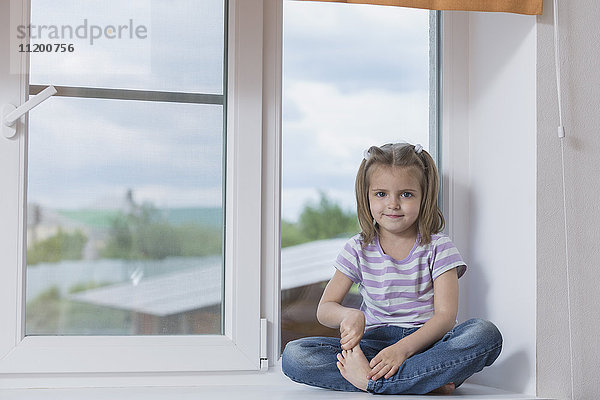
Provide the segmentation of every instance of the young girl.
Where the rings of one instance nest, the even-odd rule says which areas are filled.
[[[441,232],[445,222],[437,203],[439,180],[437,169],[430,155],[419,145],[414,146],[404,143],[370,147],[365,153],[356,178],[357,215],[362,232],[348,241],[335,261],[336,272],[326,287],[318,306],[317,317],[322,325],[340,329],[340,338],[311,337],[289,342],[282,355],[282,371],[294,381],[320,387],[346,391],[366,391],[374,393],[401,394],[450,393],[471,375],[492,364],[501,351],[502,337],[497,328],[488,321],[473,319],[455,326],[458,306],[458,280],[465,272],[466,266],[452,241]],[[360,310],[343,307],[341,303],[353,283],[357,283],[363,300]]]

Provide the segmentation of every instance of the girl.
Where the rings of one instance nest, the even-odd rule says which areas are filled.
[[[501,351],[502,339],[500,332],[492,323],[476,318],[455,326],[458,306],[458,280],[465,272],[466,266],[452,241],[441,232],[445,222],[437,203],[439,176],[432,158],[419,144],[415,146],[404,143],[370,147],[365,153],[356,178],[357,215],[362,232],[348,241],[335,262],[336,272],[326,287],[318,306],[317,317],[322,325],[340,329],[340,338],[310,337],[288,343],[282,355],[282,371],[294,381],[320,387],[346,391],[366,391],[374,393],[403,394],[450,393],[471,375],[492,364]],[[343,307],[341,303],[353,283],[357,283],[363,300],[360,310]]]

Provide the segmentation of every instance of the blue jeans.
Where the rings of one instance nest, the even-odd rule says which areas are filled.
[[[453,381],[457,388],[470,376],[493,363],[500,354],[502,345],[502,335],[493,323],[479,319],[472,319],[456,326],[441,339],[430,347],[406,360],[400,367],[398,372],[389,379],[381,378],[377,381],[369,380],[367,391],[372,393],[391,394],[425,394]],[[322,337],[307,337],[288,343],[282,355],[282,371],[293,381],[319,387],[343,391],[360,391],[343,378],[336,365],[338,353],[342,352],[338,338]],[[418,327],[410,329],[391,326],[385,326],[366,331],[360,343],[360,347],[369,361],[380,351],[416,331]]]

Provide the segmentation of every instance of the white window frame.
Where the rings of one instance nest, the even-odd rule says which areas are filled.
[[[468,31],[469,27],[468,18],[469,12],[453,11],[451,12],[442,12],[440,33],[441,37],[440,62],[441,66],[440,131],[440,173],[442,181],[442,211],[446,219],[447,232],[461,252],[467,264],[470,264],[469,256],[470,252],[469,210],[470,204],[469,179],[469,98]],[[458,319],[463,321],[468,313],[468,293],[462,289],[459,293],[459,310]]]
[[[445,217],[449,234],[463,255],[468,255],[469,233],[468,229],[469,197],[468,188],[469,178],[468,95],[469,95],[468,76],[469,72],[468,59],[468,12],[454,12],[442,12],[440,36],[442,44],[440,53],[441,73],[440,148],[441,154],[440,161],[441,165],[440,172],[442,179],[442,210]]]
[[[267,319],[267,356],[271,367],[279,363],[281,342],[280,307],[281,99],[282,76],[282,0],[229,0],[228,57],[228,170],[227,187],[228,199],[236,198],[238,209],[230,201],[226,206],[227,217],[236,216],[237,236],[227,236],[226,251],[242,257],[227,257],[225,335],[196,337],[117,337],[23,338],[22,313],[23,262],[20,249],[24,242],[23,217],[23,197],[25,145],[22,132],[12,141],[0,136],[0,296],[0,321],[7,329],[0,329],[0,387],[46,387],[231,384],[254,384],[271,378],[255,374],[259,368],[259,317]],[[461,117],[465,77],[463,52],[452,53],[464,38],[460,31],[461,16],[456,13],[442,13],[442,80],[440,152],[444,185],[444,209],[450,232],[461,246],[468,244],[467,232],[454,230],[465,224],[452,224],[465,213],[453,186],[463,183],[468,143],[465,147],[464,121]],[[0,106],[5,103],[20,104],[27,99],[26,75],[7,75],[11,48],[7,38],[0,39]],[[0,2],[0,26],[8,25],[9,3]],[[23,3],[21,14],[27,17],[29,0],[12,0]],[[139,361],[120,364],[123,352]],[[244,312],[244,306],[252,305],[250,312]],[[63,360],[71,356],[79,362]],[[136,374],[116,374],[135,370]],[[56,374],[44,374],[51,371],[64,372]],[[44,363],[39,363],[42,356],[47,358]]]
[[[25,242],[25,219],[26,141],[24,133],[27,128],[26,118],[18,123],[17,134],[13,139],[0,138],[0,222],[0,320],[3,327],[0,331],[0,379],[30,374],[63,374],[154,373],[247,370],[254,371],[260,369],[260,317],[261,215],[262,193],[261,187],[262,141],[262,103],[254,100],[262,97],[262,36],[263,0],[229,0],[228,59],[226,218],[227,224],[225,254],[225,313],[224,335],[174,336],[24,336],[24,295],[25,267],[23,249]],[[28,97],[28,60],[11,47],[10,38],[4,37],[0,39],[0,72],[0,103],[22,104]],[[0,4],[0,26],[10,26],[10,14],[24,25],[29,25],[29,0],[14,0]],[[21,74],[8,74],[11,56],[20,58]]]

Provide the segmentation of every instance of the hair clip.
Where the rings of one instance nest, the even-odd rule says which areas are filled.
[[[368,161],[370,157],[370,154],[369,149],[365,149],[367,150],[364,150],[363,155],[364,160],[367,160]]]
[[[423,149],[422,145],[418,144],[417,143],[414,147],[414,152],[415,150],[416,154],[421,154],[421,153]]]

